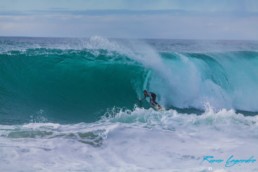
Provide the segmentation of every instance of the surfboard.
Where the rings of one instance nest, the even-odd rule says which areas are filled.
[[[156,110],[157,111],[164,111],[164,108],[160,105],[157,104],[153,106],[152,104],[152,108]]]

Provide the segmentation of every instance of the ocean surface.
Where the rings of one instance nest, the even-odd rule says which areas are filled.
[[[258,48],[258,41],[215,41],[193,40],[165,40],[153,39],[143,40],[109,39],[98,36],[88,38],[36,38],[14,37],[0,37],[0,171],[16,172],[53,171],[90,171],[131,171],[206,172],[258,172],[258,167]],[[148,100],[139,101],[143,96],[144,88],[157,94],[157,100],[166,110],[156,111],[150,107]],[[226,162],[230,155],[239,160],[252,158],[257,161],[252,163],[243,162],[227,167]],[[204,159],[206,155],[225,161],[211,163]]]

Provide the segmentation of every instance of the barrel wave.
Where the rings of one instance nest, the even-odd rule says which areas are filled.
[[[26,45],[16,39],[6,43],[2,40],[1,44],[6,46],[1,50],[0,59],[0,115],[2,123],[21,123],[45,119],[56,122],[92,122],[97,120],[110,109],[117,108],[132,109],[136,106],[150,107],[145,103],[141,104],[138,99],[142,97],[142,90],[147,89],[154,92],[158,95],[158,101],[168,109],[187,109],[204,110],[207,105],[219,110],[224,108],[243,111],[247,114],[258,111],[258,52],[254,50],[243,51],[239,50],[215,51],[196,51],[192,49],[188,51],[176,51],[176,45],[164,50],[163,44],[155,45],[150,42],[143,42],[116,40],[109,40],[101,38],[93,38],[78,49],[78,44],[72,43],[73,46],[59,48],[60,42],[53,45],[53,40],[46,40],[38,42],[34,40],[26,41]],[[12,44],[19,48],[12,50]]]

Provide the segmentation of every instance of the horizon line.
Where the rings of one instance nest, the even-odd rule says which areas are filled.
[[[200,41],[258,41],[258,38],[257,40],[255,39],[218,39],[206,38],[208,39],[202,38],[153,38],[132,38],[134,37],[129,38],[123,37],[125,38],[119,37],[112,37],[100,36],[101,37],[109,39],[120,39],[143,40],[177,40]],[[66,36],[12,36],[14,35],[4,36],[0,35],[0,38],[35,38],[53,39],[90,39],[92,37],[99,36],[99,35],[88,36],[76,37],[70,36],[72,37]]]

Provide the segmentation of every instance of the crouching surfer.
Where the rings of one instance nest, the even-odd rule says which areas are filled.
[[[152,106],[153,107],[157,110],[158,110],[162,108],[156,101],[156,97],[157,97],[155,93],[151,92],[149,92],[146,90],[144,90],[143,94],[144,92],[144,98],[142,100],[146,99],[148,96],[150,98],[150,102]]]

